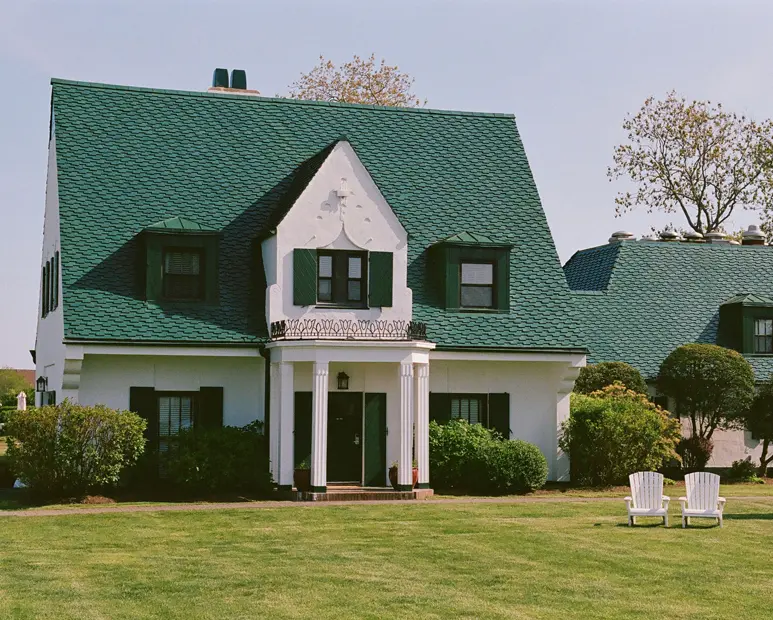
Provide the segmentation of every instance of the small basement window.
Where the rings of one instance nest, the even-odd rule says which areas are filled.
[[[773,319],[755,319],[754,324],[754,353],[768,354],[773,353]]]
[[[169,249],[164,251],[163,269],[163,295],[166,300],[198,300],[204,298],[205,289],[203,276],[204,272],[204,260],[203,251],[198,249]]]
[[[461,271],[460,306],[464,308],[493,308],[495,296],[494,285],[494,264],[488,262],[484,263],[462,262],[460,266]]]

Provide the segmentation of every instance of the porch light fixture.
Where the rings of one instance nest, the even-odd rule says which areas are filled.
[[[43,392],[47,391],[47,377],[43,376],[40,376],[36,381],[36,391],[39,392]]]
[[[337,378],[337,384],[339,390],[347,390],[349,387],[349,376],[343,371],[338,373]]]

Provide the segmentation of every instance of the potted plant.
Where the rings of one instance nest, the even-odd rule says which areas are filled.
[[[294,471],[294,484],[298,492],[306,492],[310,491],[311,487],[310,464],[309,459],[305,459],[297,465]]]
[[[389,479],[393,489],[398,490],[398,461],[393,461],[389,469]],[[415,459],[412,463],[412,487],[416,487],[418,480],[418,464]]]

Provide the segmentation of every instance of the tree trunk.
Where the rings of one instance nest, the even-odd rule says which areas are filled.
[[[768,452],[770,440],[766,438],[763,441],[762,453],[761,453],[759,470],[758,471],[758,475],[763,478],[766,477],[767,470],[768,464]]]

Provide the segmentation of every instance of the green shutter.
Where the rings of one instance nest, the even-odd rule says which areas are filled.
[[[386,484],[386,393],[365,393],[364,424],[365,428],[364,437],[365,462],[365,486],[379,487]]]
[[[447,393],[440,393],[430,392],[429,397],[429,418],[431,422],[433,420],[441,424],[448,422],[451,418],[451,395]]]
[[[201,387],[199,397],[199,405],[194,422],[199,428],[219,428],[223,426],[223,387]]]
[[[495,284],[495,292],[496,296],[495,303],[495,307],[501,311],[509,311],[510,303],[510,281],[509,264],[510,250],[498,250],[497,255],[495,274],[496,279]]]
[[[60,267],[59,252],[55,252],[54,267],[53,306],[55,310],[58,306],[59,300],[59,277]]]
[[[296,392],[294,398],[294,462],[295,468],[305,460],[310,464],[311,460],[311,442],[312,420],[312,392]]]
[[[315,305],[317,300],[317,255],[315,249],[295,249],[293,255],[293,277],[294,305],[303,306]]]
[[[444,268],[445,272],[444,285],[444,291],[445,309],[458,310],[460,306],[460,267],[461,261],[460,256],[460,252],[458,248],[449,247],[445,249],[445,261]]]
[[[489,394],[489,427],[501,434],[503,438],[510,439],[510,418],[509,393],[496,393],[494,394]]]
[[[156,444],[158,440],[159,423],[157,398],[153,387],[130,387],[129,409],[147,420],[147,427],[144,435],[150,444]]]
[[[371,252],[369,256],[369,306],[374,307],[391,307],[393,304],[393,254],[390,252]]]

